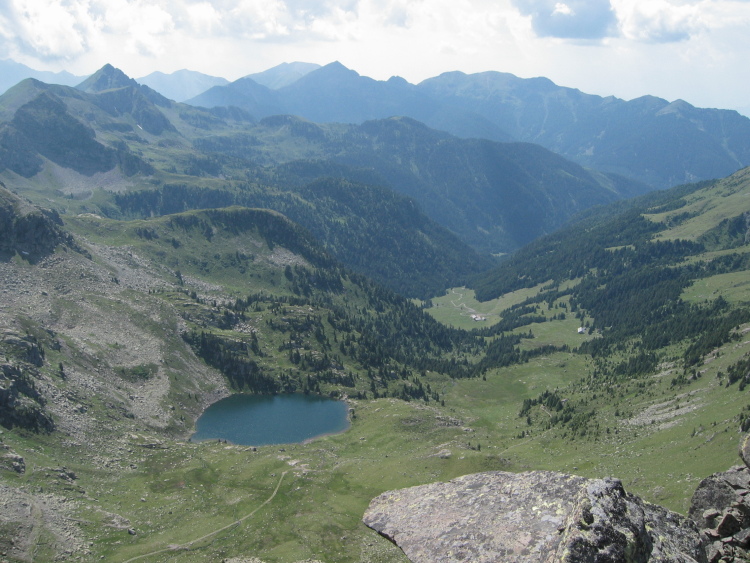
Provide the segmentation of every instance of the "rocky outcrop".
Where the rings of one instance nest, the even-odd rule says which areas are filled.
[[[51,432],[54,428],[54,422],[44,408],[44,400],[37,388],[32,377],[28,375],[33,371],[29,365],[18,365],[14,362],[9,362],[7,358],[0,354],[0,425],[10,428],[18,426],[36,432]]]
[[[746,466],[750,468],[750,434],[746,434],[743,438],[740,443],[739,451],[739,455],[744,462]]]
[[[561,473],[538,471],[517,474],[492,472],[464,476],[447,483],[438,483],[384,493],[372,501],[363,519],[366,524],[401,547],[409,559],[415,563],[469,561],[476,563],[500,561],[512,563],[635,563],[658,562],[738,563],[750,561],[750,433],[740,443],[739,454],[745,463],[702,480],[692,498],[688,518],[648,503],[625,491],[620,481],[613,479],[590,479]]]
[[[43,365],[45,356],[43,347],[40,345],[35,337],[29,334],[23,335],[11,329],[0,329],[0,348],[5,353],[38,367]]]
[[[11,450],[9,446],[0,443],[0,469],[3,469],[15,472],[21,474],[25,473],[26,466],[24,458],[12,450]]]
[[[6,189],[4,185],[0,182],[0,259],[13,255],[17,253],[29,261],[36,261],[41,257],[50,253],[61,243],[77,249],[71,236],[61,229],[62,222],[56,211],[43,210],[25,202]]]
[[[50,561],[81,561],[83,555],[89,553],[82,540],[80,525],[76,520],[74,511],[76,503],[65,497],[50,493],[37,492],[32,493],[21,488],[8,486],[0,482],[0,561],[7,562]],[[45,554],[39,554],[41,542],[49,542],[44,546]],[[57,555],[51,555],[53,549],[57,551]]]
[[[658,506],[652,505],[625,491],[620,481],[612,479],[596,480],[554,472],[534,471],[525,473],[490,472],[464,476],[446,483],[437,483],[384,493],[372,501],[363,519],[366,524],[401,547],[409,559],[415,563],[469,561],[476,563],[501,561],[510,563],[595,562],[707,562],[704,544],[695,522]]]
[[[739,453],[746,465],[733,467],[727,471],[714,474],[702,480],[692,498],[689,515],[702,528],[701,532],[707,545],[707,556],[709,563],[737,563],[750,561],[750,434],[741,441]]]

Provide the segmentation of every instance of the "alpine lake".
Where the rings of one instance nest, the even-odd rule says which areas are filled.
[[[321,436],[343,432],[349,428],[348,407],[346,402],[313,395],[296,394],[260,395],[234,394],[209,406],[196,422],[196,431],[191,437],[191,441],[224,440],[237,445],[258,446],[304,442]]]

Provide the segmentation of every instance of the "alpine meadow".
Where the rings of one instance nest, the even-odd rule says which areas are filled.
[[[750,119],[730,110],[705,109],[650,96],[624,101],[498,72],[449,72],[413,85],[402,79],[374,80],[338,64],[289,63],[232,82],[193,72],[154,73],[137,81],[109,64],[90,76],[24,74],[21,65],[6,68],[15,81],[0,98],[0,561],[227,562],[239,563],[456,562],[690,562],[748,561],[750,547],[750,446],[743,442],[750,420]],[[317,397],[345,402],[348,428],[295,443],[235,443],[221,436],[201,441],[191,438],[206,407],[234,394]]]

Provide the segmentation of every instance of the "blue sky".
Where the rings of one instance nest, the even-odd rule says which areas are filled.
[[[232,80],[285,62],[302,61],[323,64],[336,60],[364,75],[383,80],[397,74],[414,83],[446,71],[459,70],[469,73],[491,70],[510,72],[522,77],[545,76],[559,84],[595,94],[617,96],[628,100],[648,93],[671,100],[681,98],[697,106],[737,109],[750,114],[750,0],[210,0],[1,0],[0,5],[0,58],[10,58],[40,70],[65,70],[84,76],[109,62],[136,78],[157,70],[168,72],[186,68]]]

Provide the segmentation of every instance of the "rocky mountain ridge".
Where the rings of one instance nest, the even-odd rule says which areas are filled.
[[[180,102],[193,97],[209,89],[214,86],[227,84],[229,81],[223,78],[208,75],[198,72],[183,69],[168,74],[158,71],[153,72],[146,76],[135,79],[138,83],[148,86],[168,98],[175,101]]]
[[[37,256],[16,243],[0,257],[0,413],[9,413],[0,430],[0,551],[12,560],[122,560],[167,552],[181,563],[256,555],[268,560],[403,563],[403,552],[360,523],[369,501],[383,492],[490,471],[513,476],[534,467],[564,495],[572,516],[564,542],[578,553],[617,554],[693,553],[694,526],[633,498],[629,492],[683,513],[700,477],[729,466],[735,435],[750,428],[745,387],[750,381],[747,251],[748,170],[722,181],[650,194],[647,199],[604,211],[562,246],[541,241],[551,260],[537,269],[508,260],[492,306],[474,300],[469,288],[451,290],[431,306],[401,298],[337,264],[311,233],[275,211],[230,206],[273,194],[305,210],[323,199],[339,214],[343,204],[375,206],[384,192],[343,179],[307,182],[309,176],[346,167],[299,160],[237,179],[232,175],[249,161],[228,153],[206,152],[197,162],[178,159],[197,155],[187,144],[190,119],[225,135],[231,127],[214,113],[150,100],[148,90],[104,80],[101,94],[24,84],[1,109],[28,107],[21,117],[62,126],[90,111],[96,116],[95,139],[111,149],[120,137],[135,157],[153,160],[153,175],[135,175],[140,191],[87,192],[68,183],[58,192],[12,172],[3,173],[13,191],[60,208],[58,215],[38,210],[12,193],[2,193],[8,240],[17,240],[25,216],[39,217],[33,240],[48,241]],[[196,443],[185,440],[203,406],[231,391],[263,393],[295,392],[348,398],[352,430],[308,443],[256,448],[215,441]],[[742,557],[746,523],[736,495],[748,489],[743,480],[727,474],[717,490],[725,504],[706,503],[694,511],[710,529],[710,559]],[[286,116],[264,120],[254,131],[291,141],[273,150],[300,150],[301,140],[331,140],[346,127],[324,127]],[[425,134],[424,127],[401,118],[351,129],[378,133],[365,142],[384,145]],[[180,125],[155,135],[140,126],[132,111],[141,103]],[[536,505],[546,527],[563,517],[540,500]],[[165,162],[196,171],[194,176],[165,171]],[[42,154],[46,174],[61,166]],[[138,101],[120,114],[116,99]],[[650,533],[655,521],[667,522],[666,532]],[[134,214],[117,221],[126,200]],[[246,135],[238,148],[259,147]],[[103,94],[100,106],[85,100]],[[456,549],[469,549],[468,537]]]
[[[77,76],[65,71],[61,72],[39,71],[17,62],[10,59],[0,60],[0,94],[19,82],[27,78],[32,78],[49,83],[61,84],[69,86],[73,86],[81,82],[85,77],[83,76]]]
[[[575,89],[558,86],[546,78],[523,79],[508,73],[488,72],[469,75],[459,72],[449,72],[414,85],[396,77],[383,81],[375,81],[335,62],[310,72],[296,81],[277,90],[271,90],[246,78],[208,91],[186,102],[205,107],[233,105],[243,108],[258,119],[276,113],[289,113],[317,122],[359,123],[396,116],[407,116],[460,137],[536,143],[584,166],[629,177],[658,188],[728,175],[750,163],[750,120],[735,111],[697,108],[681,100],[667,101],[650,95],[628,101],[616,98],[589,95]]]
[[[735,111],[694,107],[681,99],[669,101],[647,95],[633,100],[590,95],[573,88],[560,87],[544,77],[523,79],[508,73],[492,71],[468,75],[459,71],[447,72],[414,85],[397,76],[385,81],[373,80],[335,62],[322,66],[304,63],[288,63],[230,82],[185,70],[169,75],[155,73],[139,80],[170,98],[203,107],[236,106],[259,118],[277,114],[294,114],[314,121],[355,123],[404,115],[460,137],[536,143],[584,166],[606,172],[624,175],[657,188],[725,176],[750,163],[747,139],[750,120]],[[26,77],[74,86],[81,79],[68,74],[39,73],[5,60],[6,89]]]
[[[166,192],[185,192],[168,212],[236,204],[277,209],[314,232],[345,264],[407,295],[424,298],[443,290],[446,284],[457,285],[490,264],[489,253],[505,253],[559,226],[577,212],[649,189],[645,185],[589,171],[536,145],[461,139],[432,129],[410,118],[394,118],[357,125],[319,125],[291,116],[275,116],[251,123],[241,110],[195,108],[169,100],[108,64],[75,88],[48,85],[28,79],[0,98],[0,165],[2,177],[25,184],[27,190],[61,210],[75,208],[115,217],[149,216],[162,212],[146,203],[161,199]],[[367,236],[373,247],[356,242],[357,249],[343,248],[383,216],[391,221],[377,226],[378,237]],[[321,185],[337,185],[319,197]],[[360,206],[376,190],[380,195]],[[123,208],[122,200],[139,205]],[[428,284],[411,282],[424,277]]]
[[[58,213],[48,210],[43,210],[30,204],[7,190],[4,184],[0,181],[0,256],[12,256],[17,253],[31,260],[37,260],[53,251],[59,244],[66,244],[72,248],[76,247],[72,237],[61,229],[62,221]]]

